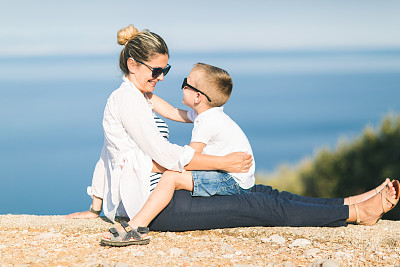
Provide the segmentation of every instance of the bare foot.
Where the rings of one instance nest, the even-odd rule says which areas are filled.
[[[94,219],[99,217],[100,216],[96,214],[89,211],[84,211],[82,212],[77,212],[70,214],[66,215],[65,218],[68,219]]]
[[[392,186],[387,186],[383,189],[382,193],[377,194],[363,202],[350,206],[349,222],[355,222],[359,224],[368,225],[372,225],[376,223],[380,218],[383,214],[391,209],[397,204],[399,195],[399,186],[398,182],[393,181],[393,183],[391,181]],[[395,183],[397,183],[395,187],[392,185]],[[385,196],[382,198],[382,194]]]
[[[393,190],[393,193],[395,193],[395,188],[394,190],[393,185],[389,178],[385,178],[387,179],[380,185],[374,189],[371,190],[362,194],[354,196],[351,196],[347,198],[345,198],[344,203],[344,205],[350,205],[360,203],[374,196],[380,192],[385,186],[389,186],[390,190]]]

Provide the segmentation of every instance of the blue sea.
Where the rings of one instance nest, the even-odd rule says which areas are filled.
[[[155,93],[175,105],[184,109],[180,85],[194,63],[203,62],[224,68],[231,74],[234,84],[233,94],[224,109],[244,130],[252,145],[256,161],[256,167],[259,172],[270,172],[283,163],[295,164],[305,157],[311,157],[315,151],[323,147],[334,148],[340,138],[352,139],[360,135],[366,125],[377,126],[383,117],[389,113],[400,114],[400,54],[400,50],[348,51],[226,52],[195,53],[171,52],[170,62],[172,69],[164,81],[158,84]],[[0,204],[0,214],[23,214],[58,215],[88,209],[91,201],[86,192],[103,144],[102,116],[107,96],[121,84],[121,76],[118,67],[118,52],[107,55],[79,55],[57,56],[0,57],[0,118],[1,122],[0,141],[0,179],[1,185]],[[190,143],[191,125],[169,122],[171,132],[170,141],[181,145]]]

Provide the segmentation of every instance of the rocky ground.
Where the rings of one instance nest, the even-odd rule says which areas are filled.
[[[382,221],[371,227],[351,225],[347,227],[331,228],[306,227],[302,228],[278,227],[261,227],[220,229],[204,231],[174,232],[151,232],[152,239],[149,245],[114,248],[100,246],[100,234],[111,226],[110,222],[100,218],[93,220],[67,220],[62,216],[4,215],[0,215],[0,266],[22,265],[31,266],[137,266],[264,266],[400,266],[400,221]]]

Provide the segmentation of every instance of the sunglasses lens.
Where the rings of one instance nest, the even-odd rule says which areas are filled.
[[[162,74],[165,76],[169,71],[171,67],[169,64],[167,67],[163,69],[164,68],[153,68],[152,73],[152,77],[155,78],[156,78]]]
[[[187,85],[187,78],[184,78],[181,88],[182,89],[184,89]]]
[[[164,76],[167,75],[167,74],[169,71],[171,67],[169,64],[163,71],[163,74]]]
[[[153,68],[152,75],[153,78],[156,78],[161,75],[162,72],[163,74],[163,69],[161,68]]]

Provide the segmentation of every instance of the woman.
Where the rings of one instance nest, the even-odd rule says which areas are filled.
[[[163,80],[170,68],[168,64],[169,54],[167,46],[161,37],[154,33],[145,30],[140,32],[131,25],[118,32],[118,43],[125,46],[120,55],[120,67],[125,75],[121,87],[112,93],[108,100],[104,113],[103,125],[105,136],[105,140],[100,159],[95,168],[92,185],[93,202],[89,211],[70,214],[66,218],[95,218],[100,214],[102,205],[105,215],[113,221],[116,215],[133,217],[143,205],[156,183],[155,173],[168,169],[177,171],[190,170],[222,170],[230,172],[247,172],[252,164],[252,158],[244,153],[235,153],[222,157],[212,156],[195,153],[189,146],[182,147],[169,143],[163,136],[164,123],[155,117],[146,93],[153,92],[157,83]],[[286,192],[279,192],[268,186],[258,185],[251,189],[251,193],[231,196],[193,197],[186,191],[176,191],[171,202],[150,224],[151,230],[162,230],[177,231],[245,226],[345,226],[349,222],[372,224],[376,222],[382,214],[391,209],[397,204],[399,191],[397,180],[392,182],[387,180],[376,189],[354,197],[329,199],[303,197]]]

